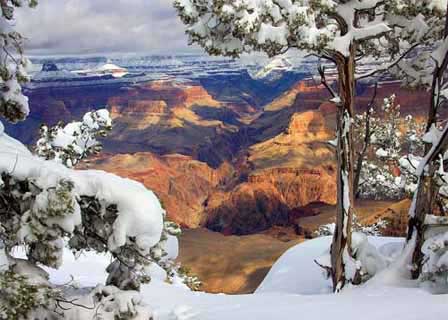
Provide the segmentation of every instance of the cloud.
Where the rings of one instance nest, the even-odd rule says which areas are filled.
[[[17,19],[17,29],[27,38],[26,49],[29,54],[83,54],[133,52],[145,53],[164,52],[177,53],[175,52],[190,50],[187,44],[187,38],[184,33],[184,28],[177,16],[171,0],[40,0],[38,7],[34,9],[22,8],[18,10]]]

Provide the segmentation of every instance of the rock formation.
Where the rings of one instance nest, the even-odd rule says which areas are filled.
[[[227,179],[233,175],[232,167],[226,163],[222,164],[220,168],[214,169],[203,163],[193,159],[189,156],[175,155],[160,156],[147,152],[132,154],[104,155],[83,165],[116,173],[121,176],[130,178],[140,182],[155,192],[160,199],[170,219],[185,227],[198,227],[204,223],[203,204],[213,191],[221,185],[226,183]]]
[[[335,203],[336,189],[335,182],[336,166],[332,147],[327,142],[334,137],[336,107],[328,101],[328,91],[310,80],[297,81],[292,75],[276,83],[260,83],[241,75],[227,78],[212,77],[193,82],[157,81],[126,87],[116,86],[44,88],[29,92],[32,114],[27,122],[7,128],[13,135],[31,144],[31,137],[41,122],[52,124],[59,120],[79,119],[86,111],[108,105],[114,120],[114,129],[105,141],[105,153],[101,158],[91,161],[89,165],[138,180],[155,191],[162,200],[170,218],[187,227],[205,226],[227,234],[248,234],[265,230],[277,225],[296,225],[295,217],[304,208],[315,203],[330,205]],[[384,83],[376,100],[379,105],[384,97],[395,93],[404,113],[422,117],[426,111],[420,101],[427,101],[427,92],[405,90],[396,83]],[[358,85],[357,107],[361,112],[371,99],[372,88]]]

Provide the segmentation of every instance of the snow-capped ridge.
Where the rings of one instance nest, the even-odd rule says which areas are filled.
[[[278,57],[273,59],[266,65],[261,67],[260,69],[260,65],[255,66],[257,67],[248,68],[248,72],[251,77],[256,80],[260,80],[273,81],[280,79],[283,75],[285,73],[293,69],[293,64],[285,57]]]

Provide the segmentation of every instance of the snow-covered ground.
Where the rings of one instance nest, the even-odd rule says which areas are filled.
[[[330,294],[330,282],[322,277],[321,269],[313,262],[329,248],[331,238],[323,237],[300,244],[287,251],[274,266],[255,294],[249,295],[233,295],[198,293],[191,292],[181,286],[166,284],[156,278],[150,284],[143,287],[143,295],[145,300],[154,310],[156,320],[221,320],[230,320],[315,319],[374,320],[387,319],[426,320],[446,319],[448,312],[448,295],[432,295],[418,287],[416,283],[400,279],[400,275],[389,269],[385,272],[380,272],[366,284],[360,287],[346,289],[342,294]],[[71,253],[66,252],[63,267],[59,270],[50,272],[52,280],[57,283],[64,283],[70,280],[70,274],[83,286],[92,286],[98,283],[103,283],[106,276],[104,269],[109,263],[108,257],[90,254],[82,255],[76,262]],[[402,250],[402,240],[391,238],[368,238],[370,242],[388,259],[393,260]]]

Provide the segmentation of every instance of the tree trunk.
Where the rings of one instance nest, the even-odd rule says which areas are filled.
[[[427,172],[423,171],[419,176],[419,181],[418,185],[409,214],[407,241],[409,241],[415,237],[415,247],[412,258],[412,278],[416,279],[420,276],[421,272],[423,256],[421,250],[424,240],[423,230],[425,218],[427,214],[432,214],[438,191],[438,188],[434,180],[434,176],[436,169],[436,162],[439,158],[429,154],[432,150],[432,146],[428,144],[425,148],[425,155],[429,158],[426,164]],[[437,124],[437,112],[440,102],[440,90],[442,83],[442,77],[448,61],[448,57],[445,57],[444,62],[441,67],[437,66],[434,71],[431,93],[431,99],[426,128],[426,132],[430,131],[432,126]]]
[[[436,163],[448,148],[448,123],[444,129],[441,138],[437,144],[433,146],[425,158],[423,164],[420,164],[421,168],[427,168],[427,171],[423,170],[418,174],[419,178],[418,187],[414,196],[410,211],[409,212],[409,217],[407,241],[415,241],[415,247],[412,258],[413,267],[412,276],[415,280],[420,276],[422,265],[423,255],[421,250],[424,240],[423,234],[424,230],[424,223],[426,214],[429,214],[434,206],[438,188],[433,179],[437,168]]]
[[[424,222],[427,214],[431,214],[435,204],[437,195],[439,189],[434,180],[434,176],[436,169],[436,162],[440,154],[446,150],[447,141],[441,140],[438,146],[425,145],[425,154],[427,157],[427,172],[423,171],[419,176],[419,181],[418,185],[409,214],[407,242],[415,238],[415,247],[412,258],[412,278],[416,279],[420,276],[422,267],[423,255],[421,250],[424,240]],[[430,104],[426,128],[426,132],[430,131],[433,125],[437,124],[437,117],[438,111],[441,101],[441,89],[443,85],[443,77],[448,65],[448,55],[446,55],[440,65],[436,65],[434,71],[431,89]],[[448,35],[448,9],[444,34],[445,40]]]
[[[337,115],[337,161],[338,165],[337,184],[337,206],[336,225],[331,250],[331,256],[333,288],[335,292],[339,291],[345,284],[347,280],[353,280],[345,271],[346,259],[352,257],[351,242],[351,226],[353,211],[353,161],[354,157],[352,120],[354,115],[355,65],[355,47],[351,44],[350,51],[350,55],[347,57],[338,54],[334,57],[337,65],[339,80],[339,89],[340,101],[337,101],[338,108]]]

